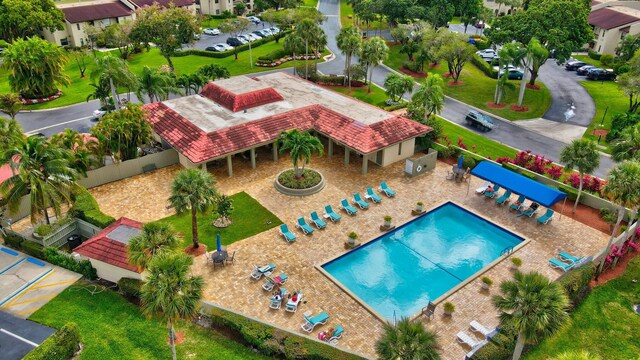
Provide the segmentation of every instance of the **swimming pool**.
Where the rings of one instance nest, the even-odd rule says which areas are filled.
[[[424,307],[429,301],[433,301],[470,277],[497,259],[506,248],[517,247],[524,239],[474,214],[451,202],[447,202],[412,221],[344,255],[322,265],[323,269],[364,302],[385,318],[391,320],[395,314],[398,318],[403,316],[410,317]]]

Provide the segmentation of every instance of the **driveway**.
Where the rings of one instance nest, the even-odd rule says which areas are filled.
[[[31,321],[22,319],[0,311],[0,350],[2,353],[2,359],[9,360],[20,360],[27,354],[44,341],[50,336],[56,332],[56,330]]]

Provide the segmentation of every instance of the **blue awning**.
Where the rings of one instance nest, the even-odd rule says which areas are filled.
[[[521,195],[546,207],[550,207],[567,196],[565,193],[519,174],[494,163],[487,161],[481,161],[471,172],[471,174],[510,190],[514,193]]]

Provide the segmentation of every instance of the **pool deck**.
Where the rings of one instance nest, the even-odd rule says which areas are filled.
[[[359,236],[358,241],[367,242],[381,235],[379,228],[385,215],[391,215],[396,226],[412,219],[411,211],[417,201],[423,201],[426,209],[449,200],[531,240],[514,254],[524,260],[522,271],[537,271],[553,279],[558,278],[563,272],[548,267],[548,259],[563,250],[579,256],[593,254],[607,243],[607,235],[566,217],[557,217],[547,225],[538,225],[535,219],[518,217],[505,206],[497,206],[494,201],[477,195],[473,192],[483,181],[472,177],[467,196],[467,183],[456,183],[445,178],[450,166],[439,161],[435,171],[413,178],[405,177],[403,161],[384,168],[371,165],[367,177],[360,174],[361,160],[352,154],[350,165],[343,165],[343,157],[339,151],[333,157],[313,158],[310,166],[321,171],[327,180],[327,186],[318,194],[300,198],[288,197],[277,192],[273,185],[275,174],[291,165],[286,156],[274,163],[266,152],[259,154],[256,170],[252,170],[248,160],[234,158],[234,177],[228,178],[225,165],[208,169],[217,177],[219,191],[229,195],[244,190],[285,222],[298,238],[295,243],[286,243],[275,228],[228,246],[230,253],[236,251],[235,265],[214,270],[203,256],[197,257],[192,272],[204,276],[206,283],[204,299],[300,333],[304,311],[315,313],[325,310],[331,317],[326,326],[317,326],[312,335],[340,323],[346,330],[338,346],[375,358],[375,343],[382,331],[382,322],[320,272],[316,267],[346,252],[344,245],[348,232],[355,231]],[[495,281],[490,291],[483,291],[478,277],[445,299],[457,305],[452,317],[443,316],[442,305],[438,305],[434,320],[422,319],[427,327],[437,331],[443,359],[461,359],[470,350],[456,342],[455,335],[461,329],[474,336],[469,329],[469,321],[476,320],[488,327],[498,326],[497,314],[489,298],[498,292],[499,283],[512,277],[509,260],[499,262],[484,274]],[[172,179],[181,166],[174,166],[102,186],[91,190],[104,212],[116,217],[125,216],[144,222],[160,219],[172,213],[166,207]],[[364,193],[366,186],[376,187],[384,179],[398,193],[394,199],[383,197],[382,204],[371,204],[369,210],[359,210],[356,216],[351,217],[341,212],[343,218],[339,224],[328,223],[327,228],[305,236],[293,226],[299,216],[308,217],[311,211],[321,212],[326,204],[331,204],[336,212],[341,198],[351,199],[354,192]],[[263,281],[249,279],[253,266],[269,263],[277,263],[276,274],[287,272],[289,279],[285,286],[288,290],[301,289],[305,295],[296,314],[268,309],[270,294],[261,288]]]

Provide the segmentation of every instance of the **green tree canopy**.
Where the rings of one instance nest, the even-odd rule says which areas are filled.
[[[294,176],[299,179],[303,174],[305,165],[309,163],[312,155],[315,151],[322,157],[324,148],[322,144],[318,138],[312,135],[307,132],[303,132],[297,129],[295,129],[281,133],[278,141],[280,154],[289,151],[290,153],[294,168]],[[298,166],[302,161],[302,167]]]
[[[160,68],[152,69],[147,66],[144,66],[142,72],[138,77],[138,82],[136,92],[138,99],[144,103],[144,95],[149,96],[150,102],[166,100],[171,92],[175,93],[179,92],[174,79],[169,72],[165,71]]]
[[[13,93],[7,94],[0,94],[0,110],[10,116],[11,120],[15,120],[15,116],[17,115],[20,110],[24,109],[24,106],[19,96]]]
[[[640,161],[640,123],[626,128],[622,132],[621,137],[614,142],[612,150],[613,157],[615,161],[629,160],[634,159]]]
[[[414,86],[415,84],[414,79],[410,76],[404,76],[393,73],[390,73],[385,80],[384,85],[386,89],[386,94],[390,97],[392,101],[397,102],[401,100],[404,93],[413,91]]]
[[[100,146],[110,153],[115,161],[124,161],[138,157],[138,148],[149,143],[152,139],[152,132],[150,124],[145,119],[146,115],[140,104],[128,104],[124,108],[110,113],[103,116],[98,124],[91,129],[92,135],[98,139]]]
[[[439,360],[440,356],[437,350],[438,347],[437,336],[435,332],[426,329],[421,321],[413,321],[407,318],[402,318],[395,326],[387,322],[383,326],[383,334],[376,344],[375,347],[379,359],[384,360],[416,359],[425,360]]]
[[[337,46],[345,56],[345,68],[346,78],[350,91],[351,89],[351,69],[352,71],[351,63],[353,56],[360,51],[362,44],[362,40],[358,27],[353,26],[342,27],[336,38]]]
[[[436,56],[441,59],[447,61],[448,70],[452,77],[453,81],[457,82],[465,65],[471,58],[475,54],[476,48],[472,45],[468,43],[464,35],[455,33],[451,33],[444,38]]]
[[[567,168],[571,170],[575,168],[578,170],[580,177],[580,181],[578,193],[572,212],[576,212],[583,186],[583,178],[585,174],[593,172],[599,165],[600,161],[599,153],[595,142],[585,139],[576,139],[562,149],[560,156],[560,162],[564,164]]]
[[[0,0],[0,38],[9,42],[15,39],[20,39],[40,35],[43,29],[47,29],[52,32],[64,29],[64,14],[56,6],[52,0]]]
[[[19,144],[24,141],[25,136],[22,128],[18,122],[12,119],[7,119],[0,116],[0,154],[10,149],[15,147]]]
[[[138,82],[136,76],[132,73],[129,70],[127,62],[111,54],[95,58],[96,65],[92,71],[90,77],[94,83],[97,90],[103,90],[104,85],[103,79],[108,82],[112,98],[116,109],[120,109],[120,103],[117,88],[122,87],[129,89],[136,89]],[[98,91],[98,95],[104,95],[99,91]]]
[[[359,55],[361,63],[365,65],[369,74],[368,88],[368,92],[371,92],[371,81],[373,70],[377,66],[388,57],[389,49],[384,40],[380,38],[376,37],[363,42]]]
[[[178,247],[180,243],[175,231],[167,224],[159,222],[152,222],[144,225],[141,233],[134,237],[129,241],[128,248],[129,261],[133,264],[146,270],[155,256],[161,253],[175,251]]]
[[[245,18],[240,18],[236,19],[226,19],[218,26],[221,31],[228,34],[232,37],[236,37],[241,34],[247,31],[251,24],[251,22]],[[238,60],[238,47],[234,47],[234,51],[235,59]]]
[[[67,128],[64,132],[53,135],[49,142],[59,147],[67,150],[69,164],[75,171],[83,176],[86,176],[92,165],[97,164],[97,160],[99,144],[96,140],[84,134],[80,134],[76,131]]]

